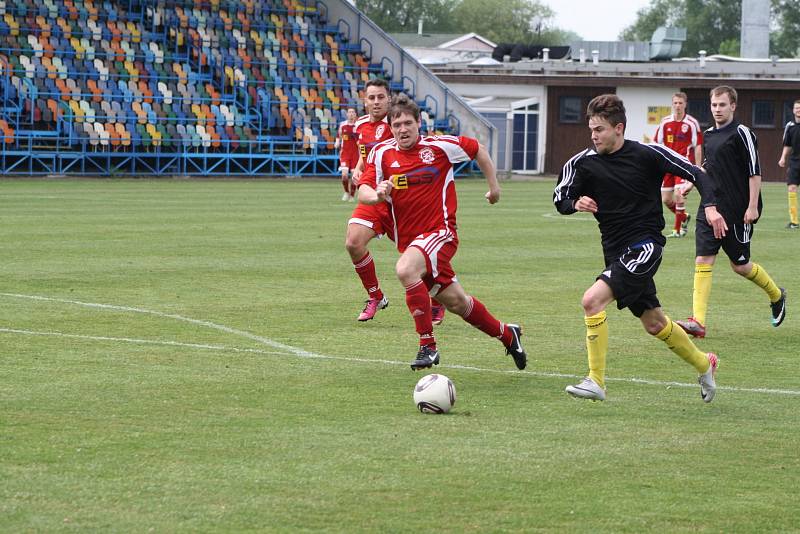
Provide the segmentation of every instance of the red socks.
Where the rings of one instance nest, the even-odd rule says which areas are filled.
[[[356,262],[354,262],[355,270],[359,277],[370,298],[380,300],[384,296],[379,286],[379,282],[377,278],[374,261],[369,252],[367,252],[365,256]]]
[[[496,319],[480,301],[476,298],[470,296],[471,306],[463,316],[464,320],[488,335],[500,339],[506,347],[512,342],[512,335],[510,330],[506,329],[502,323]]]
[[[406,288],[406,301],[408,308],[415,323],[415,328],[420,337],[420,346],[429,345],[435,348],[436,344],[433,331],[431,308],[431,301],[425,285],[423,281],[419,280]]]
[[[685,206],[676,207],[675,214],[675,223],[674,228],[675,232],[680,232],[682,228],[681,227],[683,223],[686,219],[686,215]]]

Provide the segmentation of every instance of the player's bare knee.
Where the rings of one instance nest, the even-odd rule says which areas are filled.
[[[666,323],[658,320],[646,320],[642,319],[642,324],[646,332],[652,336],[655,336],[659,333],[666,327]]]
[[[587,290],[584,294],[582,300],[582,306],[584,310],[584,314],[587,316],[592,316],[597,314],[604,310],[604,306],[602,302],[591,290]]]
[[[350,225],[346,234],[345,247],[351,257],[355,261],[361,259],[367,252],[367,246],[370,239],[365,237],[364,233],[351,228],[352,225]]]
[[[466,314],[470,307],[470,300],[469,296],[465,295],[456,295],[456,297],[452,299],[449,299],[447,303],[445,303],[446,308],[452,313],[456,314],[462,317]]]
[[[742,265],[738,265],[731,262],[731,267],[734,272],[739,275],[745,277],[750,274],[753,268],[752,262],[748,262],[747,264]]]
[[[411,263],[406,261],[402,258],[397,262],[395,270],[398,280],[406,287],[419,281],[424,273],[421,273],[417,267]]]

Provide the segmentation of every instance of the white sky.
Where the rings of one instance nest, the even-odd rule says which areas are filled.
[[[610,41],[617,40],[620,32],[636,20],[636,11],[651,4],[650,0],[618,0],[614,2],[606,2],[595,0],[544,0],[543,3],[549,5],[555,13],[554,24],[559,28],[576,32],[585,40]]]

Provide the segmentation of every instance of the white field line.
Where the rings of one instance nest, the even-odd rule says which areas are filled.
[[[245,352],[269,355],[285,355],[285,352],[269,351],[258,349],[238,348],[219,345],[179,342],[164,340],[151,340],[121,337],[96,336],[77,334],[70,334],[59,332],[49,332],[25,330],[0,327],[0,333],[16,334],[34,336],[44,336],[96,341],[104,341],[137,344],[171,346],[210,350],[236,352]]]
[[[93,308],[147,314],[182,321],[207,327],[256,341],[270,347],[280,349],[281,352],[193,343],[84,335],[55,332],[42,332],[5,328],[0,328],[0,333],[59,337],[112,342],[165,345],[198,349],[274,355],[290,353],[302,358],[389,365],[407,367],[409,363],[402,361],[326,355],[311,352],[284,344],[244,331],[207,321],[190,318],[175,314],[170,314],[139,308],[94,303],[31,295],[0,293],[1,296],[34,300],[66,303]],[[488,373],[529,376],[550,378],[581,379],[584,375],[546,372],[493,369],[454,364],[441,364],[439,368],[453,369]],[[697,388],[697,384],[636,378],[619,378],[607,377],[605,381],[664,387]],[[765,388],[751,388],[719,385],[717,389],[722,391],[790,396],[800,396],[800,390]]]

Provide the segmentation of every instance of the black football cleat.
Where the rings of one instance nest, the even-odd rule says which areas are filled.
[[[420,347],[415,359],[410,364],[412,370],[416,371],[416,370],[429,368],[435,365],[439,365],[440,357],[438,350],[428,345]]]
[[[514,324],[507,324],[506,327],[512,332],[512,341],[506,348],[506,354],[511,355],[514,360],[516,367],[520,370],[525,369],[527,362],[527,355],[521,343],[522,330],[521,326]]]

